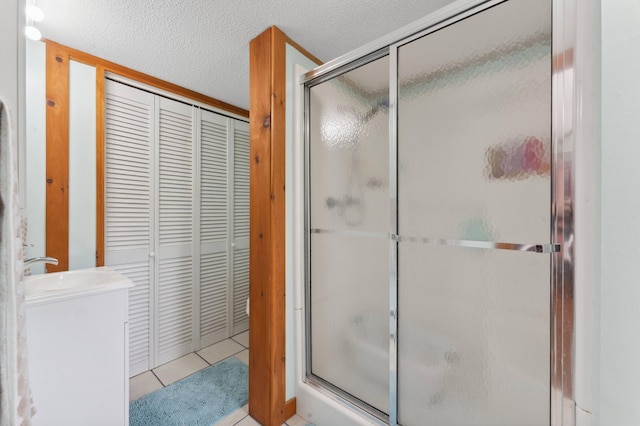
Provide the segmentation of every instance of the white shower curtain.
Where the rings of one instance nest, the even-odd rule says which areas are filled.
[[[23,226],[20,219],[17,174],[17,143],[16,132],[11,127],[10,111],[0,98],[0,276],[2,280],[0,284],[0,426],[30,426],[33,412],[28,379],[27,360],[26,329],[25,316],[26,312],[23,277]]]

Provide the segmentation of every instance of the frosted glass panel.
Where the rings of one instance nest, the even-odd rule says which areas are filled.
[[[399,368],[399,418],[402,425],[407,426],[431,424],[441,426],[540,426],[549,424],[549,364],[550,356],[549,321],[549,282],[550,256],[514,251],[435,246],[402,242],[399,247]]]
[[[341,76],[311,88],[310,155],[312,160],[310,171],[311,190],[310,195],[312,228],[361,230],[386,232],[389,226],[388,169],[389,148],[388,85],[389,63],[388,57],[384,57]]]
[[[312,254],[311,263],[311,335],[312,373],[384,412],[388,412],[389,374],[388,280],[389,244],[384,238],[372,238],[314,234],[311,239]]]
[[[424,237],[520,243],[546,243],[549,239],[550,222],[551,36],[551,1],[509,0],[399,48],[399,218],[400,232]]]
[[[389,60],[383,57],[309,89],[311,111],[309,144],[310,162],[309,167],[310,229],[310,249],[311,373],[383,412],[388,412],[389,400],[389,289],[389,243],[387,239],[390,225],[389,204],[389,141],[388,90]]]
[[[397,219],[398,358],[397,415],[402,426],[540,426],[550,424],[550,292],[551,258],[549,254],[470,247],[469,241],[533,245],[551,243],[551,190],[552,158],[551,127],[551,1],[507,0],[398,47],[397,139],[389,133],[389,62],[386,57],[316,85],[310,84],[308,101],[309,205],[308,237],[310,373],[384,412],[389,412],[389,373],[389,295],[395,273],[390,267],[391,234],[390,211],[397,208]],[[389,176],[389,143],[397,145],[397,176]],[[397,179],[397,205],[390,204],[389,186]]]
[[[398,231],[401,236],[531,244],[550,243],[551,155],[551,3],[546,1],[509,0],[399,48]],[[550,255],[400,242],[398,256],[399,290],[399,421],[405,426],[435,424],[442,426],[536,426],[549,424],[550,336]]]

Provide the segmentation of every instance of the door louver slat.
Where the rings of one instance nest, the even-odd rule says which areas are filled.
[[[192,335],[192,295],[193,291],[192,264],[192,257],[183,257],[167,260],[160,260],[159,265],[158,290],[158,329],[159,363],[167,362],[191,351]]]
[[[129,290],[129,360],[131,368],[137,372],[146,371],[149,367],[149,339],[150,325],[149,321],[150,297],[149,266],[148,262],[116,266],[111,267],[131,279],[135,286]]]
[[[227,330],[227,284],[228,280],[227,263],[227,256],[226,252],[219,252],[201,256],[200,286],[200,324],[201,342],[202,346],[207,346],[225,338]]]
[[[246,123],[106,79],[105,86],[105,262],[132,279],[136,285],[130,292],[129,309],[130,333],[130,372],[132,376],[245,330],[248,325],[245,306],[248,295],[249,177],[249,129]],[[235,209],[237,219],[230,222],[229,215]],[[231,243],[239,242],[240,250],[233,250]],[[150,261],[150,251],[157,251]]]
[[[152,182],[150,177],[151,171],[152,116],[153,96],[149,94],[108,80],[105,85],[105,257],[105,263],[132,280],[135,285],[129,292],[129,328],[130,374],[134,375],[147,370],[151,367],[150,351],[151,315],[150,299],[151,285],[151,274],[148,258],[140,258],[136,253],[139,249],[148,250],[151,243],[151,216],[150,195]],[[111,260],[120,258],[129,259],[127,263],[115,263]]]
[[[243,331],[242,328],[248,320],[248,317],[246,313],[246,301],[249,296],[249,270],[248,266],[249,262],[249,249],[234,250],[234,286],[233,309],[234,334]]]
[[[158,174],[158,250],[160,258],[158,284],[158,348],[159,362],[167,362],[193,350],[193,331],[192,327],[194,279],[193,274],[193,258],[189,256],[180,256],[168,255],[168,247],[182,247],[183,251],[191,252],[193,243],[193,199],[194,171],[193,160],[194,138],[192,126],[192,107],[161,97],[159,112],[158,141]]]
[[[228,258],[226,250],[214,252],[211,243],[228,241],[228,163],[227,118],[202,110],[200,128],[200,168],[201,172],[200,183],[200,233],[201,251],[200,274],[200,338],[202,347],[213,344],[227,337],[228,313]]]
[[[249,191],[250,187],[249,176],[249,134],[248,125],[240,126],[247,123],[237,123],[234,133],[234,238],[249,237]]]
[[[227,190],[227,139],[226,120],[221,123],[219,118],[203,112],[201,126],[201,243],[223,240],[227,238],[228,231],[227,226],[228,220],[227,199],[228,195]]]
[[[236,245],[241,241],[248,242],[249,232],[249,192],[250,188],[249,173],[249,152],[250,144],[248,123],[236,122],[234,130],[234,199],[233,234]],[[235,249],[233,255],[233,334],[245,331],[248,327],[248,317],[246,313],[246,301],[249,296],[249,248]]]

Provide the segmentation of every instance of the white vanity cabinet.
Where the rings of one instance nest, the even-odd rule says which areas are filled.
[[[27,279],[27,311],[29,372],[33,399],[37,412],[33,419],[34,426],[77,425],[128,425],[128,289],[131,285],[130,280],[123,281],[118,285],[111,284],[105,288],[95,288],[91,291],[68,292],[65,297],[56,291],[57,282],[52,283],[52,298],[40,297],[35,300],[29,298],[29,283]]]

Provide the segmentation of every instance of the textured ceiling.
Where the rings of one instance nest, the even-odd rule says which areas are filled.
[[[180,1],[158,0],[37,0],[36,4],[44,11],[45,20],[37,24],[43,37],[165,80],[246,109],[249,105],[249,41],[270,26],[275,24],[292,39],[323,61],[329,61],[453,2],[449,0],[330,0],[312,2],[307,0],[204,0]]]

